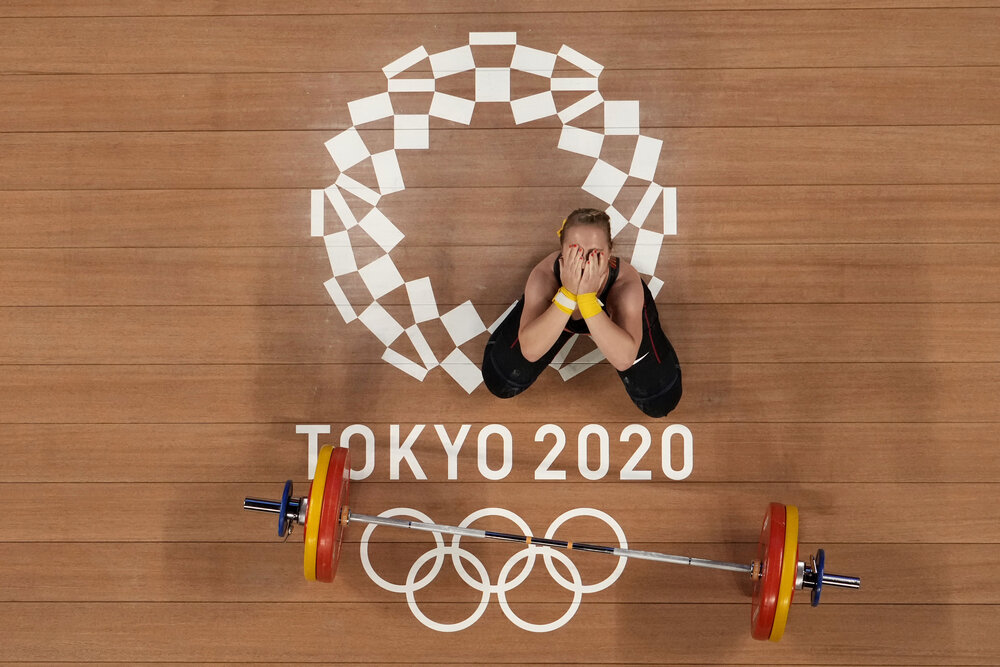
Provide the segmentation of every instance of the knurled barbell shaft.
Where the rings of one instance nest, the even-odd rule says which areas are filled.
[[[347,510],[347,521],[477,538],[490,539],[534,545],[612,555],[622,557],[744,573],[753,574],[755,565],[751,564],[741,564],[647,551],[543,538],[470,528],[359,514]],[[279,514],[281,502],[252,498],[244,498],[244,509]],[[841,575],[823,573],[823,585],[856,589],[860,588],[860,579]],[[301,499],[289,498],[286,517],[290,521],[297,521]]]
[[[490,539],[534,545],[612,555],[637,559],[664,562],[746,573],[752,573],[753,566],[638,550],[559,540],[485,530],[366,515],[348,512],[348,521],[356,521],[362,523],[412,529],[468,537]]]

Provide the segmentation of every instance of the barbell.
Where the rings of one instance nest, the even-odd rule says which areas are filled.
[[[832,574],[825,571],[825,552],[822,548],[806,562],[798,560],[799,513],[797,507],[774,502],[770,503],[763,520],[756,559],[749,564],[732,563],[677,555],[461,527],[359,514],[349,509],[350,454],[348,449],[325,446],[320,450],[314,478],[307,496],[294,498],[292,480],[286,481],[280,501],[245,497],[243,509],[278,514],[278,537],[287,537],[296,524],[305,526],[303,572],[307,580],[333,582],[339,562],[344,528],[352,522],[402,528],[467,537],[491,539],[540,546],[744,573],[752,578],[751,634],[754,639],[778,641],[783,637],[794,590],[810,589],[811,606],[818,606],[824,586],[860,589],[861,578]]]

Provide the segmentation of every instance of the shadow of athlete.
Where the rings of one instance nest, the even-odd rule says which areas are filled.
[[[511,398],[530,386],[573,334],[588,335],[618,372],[628,394],[638,408],[651,417],[663,417],[676,407],[682,395],[681,371],[676,354],[661,328],[654,299],[635,268],[611,255],[612,245],[609,216],[605,213],[594,209],[577,209],[567,217],[558,233],[562,249],[546,256],[530,273],[522,296],[488,341],[482,366],[483,378],[488,389],[499,398]]]

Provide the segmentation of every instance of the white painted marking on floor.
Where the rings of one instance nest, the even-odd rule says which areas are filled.
[[[553,77],[551,80],[551,91],[594,91],[598,90],[598,78],[589,78]]]
[[[345,322],[349,323],[358,318],[357,315],[350,303],[348,298],[339,284],[336,278],[331,278],[323,284]]]
[[[516,301],[510,305],[487,329],[490,334],[493,334],[497,328],[503,321],[511,312],[517,305],[518,301]]]
[[[595,61],[564,44],[560,49],[557,55],[567,61],[585,71],[593,77],[598,77],[605,68]]]
[[[431,55],[430,59],[433,75],[435,79],[471,70],[476,67],[471,47],[468,44],[460,47]]]
[[[669,235],[677,235],[677,190],[673,187],[668,188],[663,188],[663,202],[664,234]]]
[[[579,334],[573,334],[564,345],[557,353],[549,365],[558,371],[565,361],[573,347],[579,338]]]
[[[382,249],[388,253],[404,238],[404,234],[378,209],[374,208],[359,222],[360,226]]]
[[[428,371],[421,365],[412,361],[403,355],[387,347],[383,354],[382,359],[398,369],[420,381],[424,380]]]
[[[398,150],[411,149],[429,149],[429,116],[425,114],[396,114],[394,118],[394,148]]]
[[[310,229],[312,237],[319,237],[325,235],[325,204],[324,191],[319,189],[312,189],[311,194]]]
[[[406,93],[429,92],[434,92],[435,88],[435,79],[419,79],[415,78],[413,79],[392,79],[388,81],[388,92],[393,93]]]
[[[348,103],[348,108],[351,116],[352,122],[355,126],[370,122],[391,116],[394,112],[389,94],[386,92],[355,100]]]
[[[341,173],[336,180],[335,185],[342,189],[376,207],[381,196],[378,192],[359,182],[343,173]]]
[[[510,68],[496,68],[478,67],[475,72],[475,102],[510,102]]]
[[[603,160],[598,159],[582,187],[583,190],[610,204],[616,199],[627,179],[626,174]]]
[[[345,229],[351,229],[357,224],[357,220],[345,199],[338,186],[335,184],[326,188],[325,192],[327,197],[333,206],[335,211],[340,218]]]
[[[653,297],[657,297],[660,291],[664,284],[662,280],[654,276],[647,281],[647,285]]]
[[[405,331],[421,359],[425,367],[429,370],[437,366],[439,363],[420,329],[418,324],[414,324],[406,329]]]
[[[520,124],[555,115],[557,111],[554,100],[551,92],[545,92],[516,100],[511,101],[511,108],[515,124]]]
[[[582,372],[603,361],[605,357],[599,348],[597,348],[561,368],[559,372],[564,381],[568,380]]]
[[[651,182],[639,203],[629,222],[638,228],[642,228],[644,223],[660,195],[662,188],[654,182]]]
[[[564,125],[561,132],[557,148],[597,159],[600,157],[604,139],[604,134],[568,125]]]
[[[474,101],[461,98],[435,91],[432,101],[429,113],[432,116],[460,123],[466,125],[470,124],[475,105]]]
[[[639,101],[606,101],[604,107],[604,116],[605,134],[610,135],[639,135]]]
[[[545,77],[551,77],[554,69],[557,57],[555,54],[535,49],[521,45],[517,45],[512,56],[511,68],[517,70]]]
[[[664,235],[644,229],[639,229],[638,231],[632,258],[630,262],[639,273],[649,275],[653,275],[660,252]]]
[[[404,284],[404,280],[388,255],[384,255],[359,270],[359,274],[375,300],[378,299]]]
[[[390,79],[428,57],[426,49],[422,45],[382,68],[387,79]]]
[[[465,355],[457,347],[453,352],[448,355],[441,363],[442,368],[468,393],[470,394],[483,382],[481,370]]]
[[[516,45],[516,32],[469,32],[469,41],[470,45]]]
[[[440,318],[445,327],[455,344],[459,346],[486,331],[486,327],[471,301],[466,301],[453,309],[441,315]]]
[[[429,276],[406,282],[406,288],[415,322],[420,323],[439,318],[439,313]]]
[[[370,153],[356,129],[352,127],[339,133],[324,144],[339,170],[343,171],[357,164],[368,157]]]
[[[334,278],[343,275],[355,272],[357,268],[355,257],[347,230],[323,236]]]
[[[612,238],[614,238],[628,225],[628,220],[613,206],[609,206],[606,210],[607,214],[609,215]]]
[[[404,190],[403,178],[401,172],[395,150],[388,150],[372,155],[372,162],[381,195],[386,195]]]
[[[638,178],[649,181],[654,179],[662,148],[663,141],[661,140],[640,135],[638,138],[629,171],[629,175]]]
[[[363,311],[358,319],[387,347],[393,343],[403,332],[403,328],[378,302],[374,302]]]
[[[563,110],[558,115],[560,119],[564,124],[569,122],[604,102],[600,92],[596,91]]]

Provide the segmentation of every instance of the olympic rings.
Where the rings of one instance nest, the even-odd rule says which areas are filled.
[[[463,630],[469,627],[477,621],[485,611],[489,603],[491,594],[489,583],[489,575],[481,561],[465,549],[453,546],[440,546],[427,552],[417,559],[408,572],[406,583],[406,596],[407,602],[412,612],[425,626],[440,632],[453,632]],[[463,621],[450,624],[445,624],[434,621],[423,614],[416,603],[414,594],[415,590],[414,581],[417,573],[422,565],[431,558],[437,558],[436,564],[441,562],[441,556],[445,553],[450,553],[455,561],[459,558],[465,558],[471,562],[480,575],[483,585],[480,589],[483,593],[481,600],[473,614]]]
[[[352,124],[324,143],[339,172],[334,184],[311,192],[310,235],[323,238],[333,275],[323,284],[346,324],[359,320],[384,346],[383,360],[421,382],[435,367],[445,370],[469,395],[482,383],[481,370],[460,349],[463,344],[499,325],[506,312],[489,328],[471,299],[446,312],[439,312],[429,274],[403,277],[391,256],[406,236],[379,208],[383,198],[406,189],[397,154],[401,151],[430,149],[430,117],[469,126],[477,103],[508,103],[516,126],[554,116],[561,122],[556,148],[594,161],[581,189],[601,202],[610,218],[612,238],[631,225],[637,235],[630,263],[643,275],[654,298],[664,283],[656,274],[665,237],[677,234],[676,188],[661,186],[654,181],[664,141],[640,133],[639,101],[606,100],[598,87],[604,66],[564,44],[556,54],[518,44],[516,33],[472,33],[466,45],[432,54],[421,45],[382,68],[387,82],[385,92],[347,102]],[[569,360],[571,341],[552,364],[565,382],[604,359],[598,349]],[[603,144],[610,135],[633,135],[637,139],[630,163],[627,156],[617,165],[601,159]],[[473,51],[483,44],[511,46],[512,54],[508,67],[477,67]],[[410,327],[398,320],[378,302],[384,295],[404,287],[414,316]],[[364,138],[368,124],[388,119],[393,125],[393,147],[373,154]],[[548,90],[519,99],[511,88],[512,71],[527,72],[544,81]],[[475,89],[448,95],[437,89],[438,79],[474,69]],[[431,350],[425,335],[427,323],[438,320],[452,339],[443,350]],[[433,95],[426,113],[399,113],[409,95]],[[382,252],[362,266],[354,250],[361,231],[368,236],[366,255],[376,246]],[[595,131],[580,127],[579,117],[603,106],[604,124]],[[630,195],[622,196],[629,178],[649,185],[637,205]],[[347,277],[358,276],[372,298],[348,295]],[[582,71],[580,77],[553,76],[559,60]],[[409,339],[419,358],[409,358],[397,348],[396,341]],[[351,176],[374,171],[378,187],[370,187]],[[419,78],[399,77],[430,61],[430,71]],[[563,107],[563,92],[577,91],[584,97]],[[662,223],[655,221],[657,209],[662,209]]]
[[[433,532],[436,545],[419,557],[409,569],[405,583],[401,585],[389,582],[377,574],[371,564],[368,551],[371,536],[377,526],[369,523],[362,535],[360,545],[362,565],[374,583],[385,590],[404,594],[413,616],[427,627],[442,632],[454,632],[468,628],[483,615],[492,595],[496,594],[502,611],[509,620],[522,629],[532,632],[548,632],[562,627],[574,616],[580,605],[584,594],[603,590],[615,583],[622,573],[627,559],[622,557],[613,572],[604,580],[595,584],[585,585],[578,569],[567,554],[551,547],[528,545],[509,558],[502,567],[495,585],[481,560],[469,551],[459,546],[461,536],[454,536],[451,545],[445,546],[441,532]],[[567,611],[557,619],[547,624],[535,624],[520,618],[511,608],[507,599],[507,593],[516,588],[531,574],[536,557],[539,553],[544,557],[547,570],[559,586],[573,593],[573,598]],[[463,582],[482,594],[476,610],[465,620],[449,625],[429,619],[416,604],[415,593],[430,584],[440,572],[445,556],[449,556]],[[563,513],[546,529],[545,538],[551,538],[562,524],[575,517],[588,516],[604,521],[615,533],[622,548],[627,548],[627,541],[620,525],[607,513],[591,508],[577,508]],[[532,534],[530,527],[520,516],[503,508],[492,507],[477,510],[461,521],[459,526],[466,527],[485,516],[497,516],[511,521],[527,535]],[[400,507],[384,511],[378,516],[387,517],[407,516],[426,523],[434,523],[428,516],[414,509]],[[552,562],[554,557],[568,568],[572,581],[568,580],[557,570]],[[418,572],[430,559],[434,560],[429,572],[417,581]],[[478,581],[461,564],[461,559],[470,562],[477,573]],[[526,562],[517,577],[509,578],[514,567],[522,560]]]
[[[509,620],[522,629],[535,633],[548,632],[560,628],[574,616],[580,605],[583,593],[582,581],[579,571],[569,557],[561,551],[548,547],[529,547],[528,549],[520,551],[509,559],[502,568],[498,580],[497,591],[499,603],[504,614]],[[555,557],[565,564],[570,571],[574,580],[571,587],[563,585],[561,578],[557,578],[557,582],[566,589],[573,592],[574,596],[569,608],[560,618],[547,624],[536,624],[525,621],[515,614],[510,607],[506,597],[507,588],[503,586],[512,567],[518,560],[530,558],[534,560],[534,549],[541,549],[548,565],[550,557]],[[525,571],[529,569],[526,565]]]
[[[472,513],[461,522],[458,527],[468,527],[476,520],[484,516],[494,515],[509,519],[526,535],[531,534],[531,530],[527,523],[518,515],[503,508],[485,508]],[[509,583],[509,588],[517,588],[529,575],[535,559],[535,549],[527,549],[528,559],[520,574],[515,579]],[[479,586],[467,573],[456,554],[453,554],[453,562],[460,577],[467,584],[477,590],[483,590]],[[487,584],[490,594],[500,594],[500,583],[495,586],[490,586],[487,579]],[[458,547],[461,537],[455,534],[452,541],[452,546]]]
[[[554,520],[545,534],[545,538],[552,539],[556,530],[567,520],[581,516],[588,516],[602,520],[611,527],[619,541],[620,548],[629,548],[624,532],[616,521],[609,515],[602,511],[590,508],[578,508],[564,513]],[[582,593],[594,593],[606,589],[618,579],[623,571],[627,561],[627,557],[621,556],[616,567],[606,579],[599,583],[582,587]],[[566,581],[552,563],[550,553],[544,553],[543,557],[548,571],[559,584],[569,590],[574,590],[569,588],[570,582]]]
[[[443,563],[444,553],[444,542],[440,533],[433,533],[437,545],[435,562],[430,571],[420,582],[398,585],[387,581],[379,576],[372,567],[368,553],[368,542],[377,525],[369,524],[365,529],[361,538],[361,559],[363,567],[372,580],[383,589],[397,593],[406,593],[411,588],[418,590],[426,586],[440,571]],[[408,508],[394,508],[383,512],[378,516],[389,517],[407,516],[421,522],[432,523],[431,519],[424,513]]]

